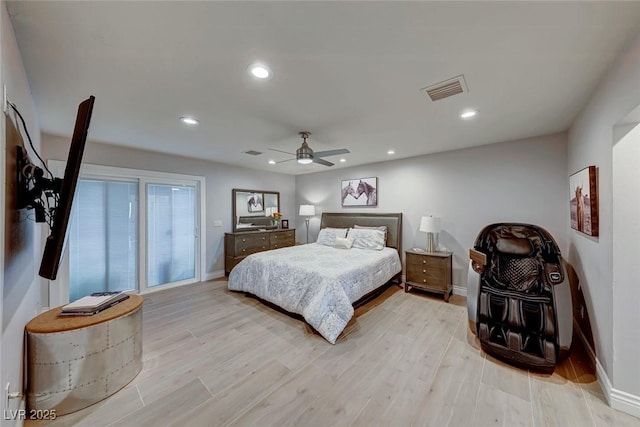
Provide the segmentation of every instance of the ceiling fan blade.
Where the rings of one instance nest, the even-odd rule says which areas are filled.
[[[287,162],[294,160],[296,159],[294,158],[290,158],[292,159],[281,160],[283,161],[277,161],[276,164]]]
[[[337,149],[335,150],[331,150],[325,151],[315,152],[312,154],[316,157],[324,157],[338,155],[351,153],[348,149]]]
[[[335,164],[323,159],[316,157],[314,152],[314,156],[312,159],[313,162],[319,164],[326,166],[332,166]]]
[[[295,156],[297,154],[293,153],[284,151],[278,149],[268,148],[268,150],[279,152]]]

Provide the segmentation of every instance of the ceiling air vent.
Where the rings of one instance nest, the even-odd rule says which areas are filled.
[[[420,90],[433,101],[436,101],[456,95],[461,93],[468,92],[468,89],[463,75],[460,75],[453,78],[422,89]]]
[[[264,153],[253,150],[249,150],[243,153],[255,156],[263,154]]]

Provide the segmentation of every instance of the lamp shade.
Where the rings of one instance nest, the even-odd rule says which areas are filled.
[[[313,205],[300,205],[299,214],[301,216],[314,216],[315,214],[315,206]]]
[[[441,220],[439,217],[427,216],[423,216],[421,219],[420,226],[419,230],[423,232],[434,233],[439,233],[441,230]]]

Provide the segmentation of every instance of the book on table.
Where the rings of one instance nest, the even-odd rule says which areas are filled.
[[[61,315],[90,315],[95,314],[120,302],[129,298],[129,295],[121,291],[116,292],[101,292],[92,294],[81,298],[73,302],[62,307]]]

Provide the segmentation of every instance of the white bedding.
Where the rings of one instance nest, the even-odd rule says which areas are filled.
[[[400,258],[396,249],[386,247],[382,250],[351,249],[347,250],[313,243],[252,254],[239,263],[229,274],[228,289],[248,292],[277,305],[290,312],[299,314],[326,339],[333,344],[353,315],[354,311],[352,304],[363,296],[387,282],[402,269]]]

